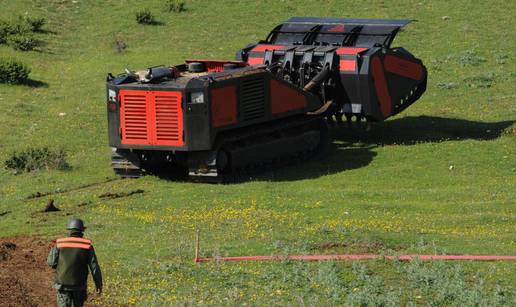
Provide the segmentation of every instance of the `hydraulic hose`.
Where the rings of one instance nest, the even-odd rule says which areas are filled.
[[[315,77],[311,79],[307,85],[302,89],[309,92],[310,92],[319,85],[323,82],[328,78],[330,73],[330,69],[329,67],[325,67],[322,71],[318,73]]]

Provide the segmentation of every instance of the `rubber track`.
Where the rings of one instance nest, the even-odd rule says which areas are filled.
[[[255,163],[239,168],[228,173],[220,173],[217,177],[209,176],[189,176],[191,181],[195,182],[218,183],[233,183],[246,181],[259,174],[267,171],[294,165],[312,158],[319,153],[315,150],[309,151],[293,152],[287,155],[276,157],[271,160],[266,160],[256,161]],[[250,139],[263,136],[283,130],[293,129],[299,126],[310,124],[310,121],[304,120],[285,124],[285,123],[275,126],[270,126],[265,129],[256,130],[238,134],[239,135],[225,137],[221,143],[222,146],[233,146],[238,147],[237,143]],[[314,117],[313,124],[317,121],[323,121],[320,119]],[[327,141],[327,136],[325,140],[322,141]]]

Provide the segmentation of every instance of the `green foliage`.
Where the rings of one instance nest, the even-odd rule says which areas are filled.
[[[9,34],[11,35],[15,35],[24,34],[31,32],[31,26],[27,23],[23,17],[18,17],[15,21],[8,23]]]
[[[22,63],[12,59],[0,59],[0,83],[5,83],[18,84],[25,83],[28,79],[29,74],[31,70],[26,65]]]
[[[8,37],[10,34],[10,26],[8,22],[0,20],[0,44],[5,44],[7,41]]]
[[[127,48],[128,47],[127,44],[123,38],[119,36],[116,36],[114,42],[114,46],[117,53],[123,53]]]
[[[31,51],[42,45],[42,42],[34,37],[33,35],[26,33],[19,33],[21,34],[16,34],[9,36],[8,41],[9,45],[13,47],[15,50],[24,51]]]
[[[468,50],[463,56],[459,58],[459,63],[463,66],[467,66],[469,65],[473,66],[477,66],[481,64],[482,63],[486,62],[485,58],[479,56],[475,50]]]
[[[180,12],[185,11],[185,6],[186,4],[184,0],[167,0],[166,3],[166,10],[170,12],[175,12],[179,13]]]
[[[401,298],[401,291],[388,288],[381,277],[369,273],[367,266],[359,262],[353,262],[353,272],[356,277],[356,279],[351,286],[351,291],[347,294],[346,305],[349,306],[399,306]]]
[[[506,64],[509,58],[509,56],[505,54],[497,54],[495,58],[497,64],[502,64],[500,65]]]
[[[66,153],[61,149],[54,150],[47,147],[43,147],[41,148],[29,148],[19,152],[14,152],[4,163],[6,168],[15,172],[15,173],[26,172],[30,172],[38,170],[50,170],[54,169],[61,170],[66,170],[71,168],[66,160]]]
[[[140,24],[152,25],[152,24],[156,23],[155,19],[151,11],[147,9],[146,9],[136,12],[136,21]]]
[[[440,82],[442,83],[438,83],[437,85],[439,88],[448,90],[457,88],[459,86],[456,83],[452,82]]]
[[[15,50],[28,51],[35,49],[37,47],[42,45],[42,42],[34,37],[31,33],[34,32],[41,32],[43,26],[46,22],[46,18],[36,18],[28,16],[19,16],[18,18],[10,22],[4,20],[0,20],[0,44],[9,43]]]
[[[22,17],[24,22],[29,26],[31,31],[34,32],[40,32],[42,31],[42,27],[46,24],[46,19],[42,17],[37,17],[25,16],[23,17]]]
[[[464,81],[469,88],[489,88],[494,84],[496,77],[495,73],[490,72],[490,73],[480,75],[472,77],[465,78]]]
[[[485,285],[484,279],[479,274],[473,275],[469,274],[459,265],[449,265],[443,262],[424,263],[420,261],[416,260],[406,264],[400,263],[397,265],[399,272],[408,278],[409,286],[408,291],[414,291],[419,292],[422,298],[431,298],[428,302],[427,306],[493,306],[511,305],[509,301],[515,299],[513,290],[509,289],[509,292],[504,294],[501,288],[497,286],[493,289],[488,289]]]

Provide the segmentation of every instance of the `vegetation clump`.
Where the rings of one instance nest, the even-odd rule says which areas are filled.
[[[26,82],[30,73],[30,68],[24,64],[20,62],[10,59],[0,59],[0,83],[20,84]]]
[[[166,7],[167,11],[172,12],[177,12],[177,13],[185,11],[185,1],[181,0],[168,0],[166,3]]]
[[[10,35],[10,26],[7,22],[0,20],[0,44],[4,44],[7,43],[8,36]]]
[[[42,27],[46,24],[46,19],[42,17],[36,17],[24,16],[23,19],[24,23],[29,26],[30,30],[33,32],[40,32],[42,31]]]
[[[42,45],[42,42],[34,37],[31,33],[37,32],[41,32],[43,27],[46,22],[46,18],[35,18],[28,16],[19,16],[15,21],[7,22],[9,21],[0,20],[0,44],[10,44],[15,50],[26,51],[34,50],[37,47]]]
[[[491,88],[495,81],[495,74],[491,72],[489,73],[472,77],[465,78],[464,80],[468,88]]]
[[[140,24],[144,24],[151,25],[156,23],[156,21],[153,15],[150,10],[146,9],[144,9],[144,10],[136,12],[136,21]]]
[[[8,42],[15,50],[24,51],[31,51],[35,49],[40,46],[42,45],[41,41],[37,39],[33,36],[29,34],[25,33],[21,34],[22,33],[14,35],[13,35],[9,37]]]
[[[472,50],[468,50],[459,60],[459,62],[462,66],[466,66],[470,65],[473,66],[477,66],[482,63],[487,61],[482,57],[478,55],[476,51]]]
[[[114,42],[114,46],[118,54],[119,53],[123,53],[127,48],[128,47],[127,44],[123,38],[119,36],[116,36]]]
[[[39,170],[52,170],[50,169],[66,170],[70,168],[70,166],[66,160],[66,153],[61,149],[52,150],[47,147],[43,147],[41,148],[29,148],[23,151],[13,153],[4,163],[6,168],[15,172],[16,173],[27,172],[31,172]]]
[[[439,88],[448,90],[457,88],[459,86],[456,83],[452,82],[440,82],[442,83],[438,83],[437,85]]]

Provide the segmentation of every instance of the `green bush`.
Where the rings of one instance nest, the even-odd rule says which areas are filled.
[[[8,37],[10,35],[10,31],[11,31],[9,23],[0,20],[0,44],[4,44],[7,43]]]
[[[26,51],[30,51],[35,49],[41,45],[41,42],[32,35],[28,34],[24,33],[26,34],[15,34],[8,37],[8,44],[14,48],[15,50]]]
[[[30,70],[27,66],[20,62],[14,60],[0,59],[0,83],[13,83],[17,84],[24,83],[28,80],[28,75],[29,77]]]
[[[166,5],[166,9],[170,12],[180,12],[185,11],[185,1],[181,0],[167,0]]]
[[[66,160],[66,154],[62,149],[52,150],[47,147],[41,148],[29,148],[23,151],[13,153],[10,158],[7,159],[4,164],[7,169],[12,170],[16,173],[23,172],[30,172],[38,170],[47,170],[54,169],[65,170],[70,168],[70,167]]]
[[[11,22],[0,20],[0,44],[4,44],[9,42],[11,40],[19,41],[23,41],[22,48],[35,44],[39,45],[39,42],[29,35],[29,33],[34,32],[41,32],[42,28],[46,23],[46,18],[37,18],[26,16],[19,16],[16,20]],[[13,38],[14,35],[17,38]]]
[[[23,19],[26,24],[30,29],[33,32],[39,32],[43,29],[42,28],[46,23],[46,19],[41,17],[36,17],[24,16]]]
[[[139,11],[136,14],[136,21],[140,24],[153,24],[156,22],[152,13],[147,9],[143,9],[145,10]]]

